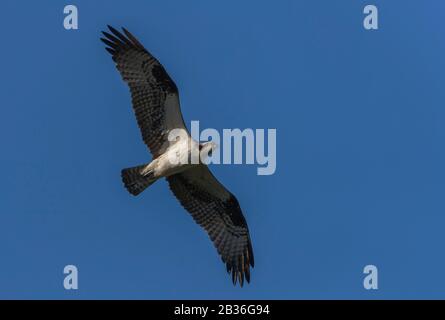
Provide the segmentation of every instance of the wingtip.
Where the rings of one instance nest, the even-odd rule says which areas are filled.
[[[234,269],[231,275],[232,277],[232,282],[234,286],[237,286],[238,283],[242,289],[243,286],[244,284],[244,274],[240,271],[236,271]],[[246,279],[249,284],[250,282],[250,277],[248,280],[246,276]]]
[[[106,47],[105,50],[111,54],[113,57],[115,53],[115,51],[114,50],[108,47]]]
[[[240,287],[243,287],[246,281],[249,285],[251,280],[250,267],[254,268],[253,267],[250,260],[244,260],[244,258],[240,258],[240,262],[239,260],[238,263],[233,263],[227,262],[223,257],[222,260],[225,264],[227,273],[230,275],[233,285],[235,286],[239,283]]]
[[[107,25],[108,31],[113,32],[111,33],[115,33],[112,31],[116,29],[112,26],[108,24]],[[106,31],[103,31],[103,33],[106,33]]]
[[[114,34],[116,35],[120,35],[121,33],[115,28],[110,25],[108,25],[109,30]]]

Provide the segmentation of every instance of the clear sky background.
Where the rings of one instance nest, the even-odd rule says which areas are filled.
[[[76,1],[2,1],[0,16],[1,38],[0,181],[0,298],[229,298],[233,299],[276,298],[445,298],[445,149],[445,34],[443,1],[312,1]],[[149,161],[150,157],[140,137],[131,108],[129,93],[98,37],[107,24],[127,27],[162,62],[179,87],[185,121],[200,120],[201,128],[277,128],[277,172],[271,176],[257,176],[255,165],[212,166],[213,173],[238,197],[250,227],[256,261],[251,284],[241,289],[233,286],[210,240],[173,197],[165,181],[159,181],[136,199],[121,186],[120,169]],[[369,32],[362,27],[364,5],[376,4],[380,12],[380,30]],[[63,6],[72,3],[79,7],[79,31],[68,31],[63,28]],[[74,263],[79,268],[79,291],[66,291],[63,286],[63,266]],[[375,264],[379,270],[379,290],[367,291],[362,287],[364,265]]]

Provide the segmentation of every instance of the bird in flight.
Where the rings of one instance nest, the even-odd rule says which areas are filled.
[[[250,267],[254,268],[254,256],[248,227],[237,198],[217,180],[202,159],[195,163],[171,161],[180,157],[189,159],[195,150],[199,150],[200,154],[209,155],[217,146],[212,142],[200,143],[192,138],[187,129],[180,109],[178,88],[157,59],[151,55],[135,37],[123,27],[121,32],[108,25],[109,32],[102,32],[104,36],[101,40],[107,45],[106,49],[112,56],[118,70],[130,89],[133,108],[144,142],[152,154],[152,162],[122,170],[121,175],[126,189],[133,195],[138,195],[157,180],[165,177],[174,195],[200,226],[205,229],[226,266],[234,285],[238,282],[242,287],[245,280],[250,283]],[[173,140],[168,138],[171,131],[179,129],[186,133]]]

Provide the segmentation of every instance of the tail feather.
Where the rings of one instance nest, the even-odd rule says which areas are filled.
[[[149,172],[145,175],[141,175],[141,171],[148,165],[147,164],[129,168],[123,169],[121,173],[122,180],[126,188],[131,194],[135,196],[139,194],[156,181],[157,179],[153,177],[153,172]]]

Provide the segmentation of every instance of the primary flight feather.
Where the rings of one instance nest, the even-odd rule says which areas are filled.
[[[185,125],[180,108],[178,88],[157,59],[153,57],[133,35],[123,27],[123,34],[109,25],[109,32],[103,32],[104,38],[100,39],[107,45],[106,49],[112,56],[118,70],[130,89],[133,107],[143,140],[151,152],[153,159],[150,163],[122,170],[122,179],[127,190],[134,195],[138,195],[158,179],[165,177],[172,191],[181,204],[199,225],[205,229],[230,273],[234,284],[238,281],[242,287],[244,280],[250,283],[250,267],[254,267],[254,257],[248,227],[236,197],[219,182],[204,163],[190,164],[172,163],[171,159],[183,155],[189,157],[193,148],[210,153],[216,144],[210,142],[201,144],[192,139]],[[185,138],[169,141],[168,136],[174,129],[182,129],[186,134]]]

